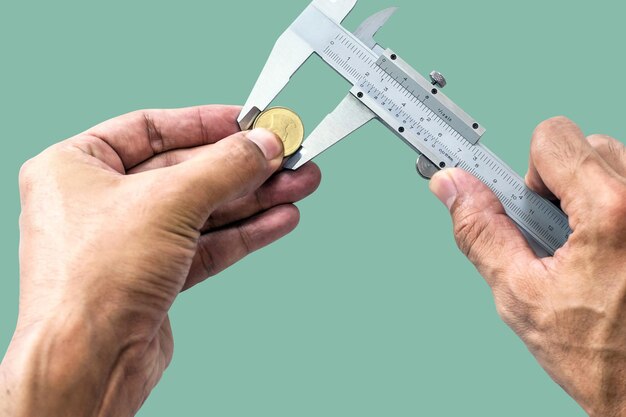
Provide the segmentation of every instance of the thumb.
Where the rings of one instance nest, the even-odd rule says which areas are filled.
[[[205,151],[191,159],[170,168],[166,175],[172,177],[170,183],[174,189],[173,203],[186,209],[199,223],[199,227],[205,222],[207,217],[219,206],[243,196],[257,189],[276,171],[280,168],[283,160],[283,145],[281,140],[269,130],[256,129],[251,131],[239,132],[207,147]]]
[[[470,174],[460,169],[449,169],[437,173],[431,180],[430,189],[450,210],[453,222],[455,239],[460,249],[476,267],[492,288],[501,280],[518,278],[531,262],[538,259],[517,227],[507,215],[501,203],[489,188]]]

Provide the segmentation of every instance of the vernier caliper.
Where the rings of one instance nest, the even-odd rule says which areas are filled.
[[[301,149],[286,162],[285,168],[296,170],[371,120],[378,119],[419,154],[417,169],[422,176],[429,178],[439,170],[448,167],[457,167],[468,171],[492,189],[502,203],[508,215],[517,225],[539,255],[551,255],[564,244],[571,232],[566,215],[554,205],[527,188],[522,178],[478,141],[486,131],[482,126],[441,92],[446,83],[445,78],[437,72],[431,73],[430,83],[392,51],[377,44],[373,37],[397,9],[393,8],[382,11],[366,20],[353,34],[340,25],[358,0],[314,0],[278,39],[238,119],[241,130],[248,130],[260,112],[266,109],[287,84],[294,74],[314,52],[353,86],[346,98],[317,127],[305,141]]]

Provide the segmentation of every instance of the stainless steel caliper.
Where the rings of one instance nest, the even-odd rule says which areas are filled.
[[[367,19],[353,34],[342,27],[341,23],[356,4],[358,0],[314,0],[278,39],[238,119],[241,130],[249,129],[260,112],[266,109],[287,84],[293,75],[314,52],[353,86],[346,98],[317,127],[305,141],[301,149],[285,163],[285,168],[296,170],[371,120],[378,119],[415,151],[419,154],[417,168],[422,177],[429,178],[440,169],[458,167],[468,171],[492,189],[502,203],[507,213],[525,235],[537,253],[543,256],[551,255],[564,244],[571,232],[566,215],[554,205],[527,188],[521,177],[479,142],[485,131],[484,127],[449,99],[442,91],[446,84],[445,78],[437,72],[431,73],[429,82],[391,50],[383,48],[374,39],[374,35],[397,9],[391,7]]]

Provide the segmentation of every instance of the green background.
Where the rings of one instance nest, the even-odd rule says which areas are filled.
[[[234,416],[504,416],[583,416],[583,412],[540,368],[519,340],[497,317],[488,287],[454,246],[448,214],[414,172],[415,154],[383,127],[373,122],[317,160],[325,176],[320,192],[300,205],[303,217],[298,231],[180,297],[172,312],[176,345],[174,361],[139,416],[197,415]],[[0,354],[8,345],[17,314],[18,280],[18,171],[21,164],[44,148],[108,118],[139,108],[168,108],[213,103],[243,103],[276,38],[309,2],[269,0],[263,2],[117,1],[100,2],[5,2],[0,8],[0,116],[2,137],[0,188],[2,192],[0,258],[4,270],[0,284]],[[624,139],[622,96],[626,90],[623,23],[624,3],[609,1],[582,2],[534,0],[507,2],[454,0],[438,2],[361,0],[344,24],[351,29],[380,8],[395,5],[401,9],[377,38],[424,74],[435,68],[449,77],[448,95],[489,129],[483,141],[521,174],[525,170],[531,132],[537,122],[562,113],[576,120],[586,133],[606,133]],[[349,86],[317,59],[311,59],[276,102],[298,110],[310,131],[344,96]]]

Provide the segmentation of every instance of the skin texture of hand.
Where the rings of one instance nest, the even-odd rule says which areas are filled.
[[[567,215],[573,232],[565,246],[557,251],[553,257],[542,259],[536,257],[493,193],[487,187],[467,173],[456,169],[439,172],[431,181],[431,189],[451,211],[457,243],[491,287],[500,316],[520,337],[544,369],[560,385],[592,416],[612,417],[626,415],[626,151],[621,142],[606,136],[596,135],[586,138],[575,124],[566,118],[560,117],[545,122],[538,127],[532,139],[530,163],[526,181],[528,186],[545,197],[558,201]]]
[[[113,119],[52,147],[25,164],[20,173],[22,212],[20,219],[20,309],[16,332],[0,368],[0,416],[134,416],[172,359],[173,343],[168,311],[178,294],[295,229],[300,215],[293,203],[312,193],[320,183],[320,171],[312,163],[295,172],[280,172],[283,151],[281,141],[268,131],[240,132],[236,123],[239,107],[207,106],[187,109],[141,111]]]

